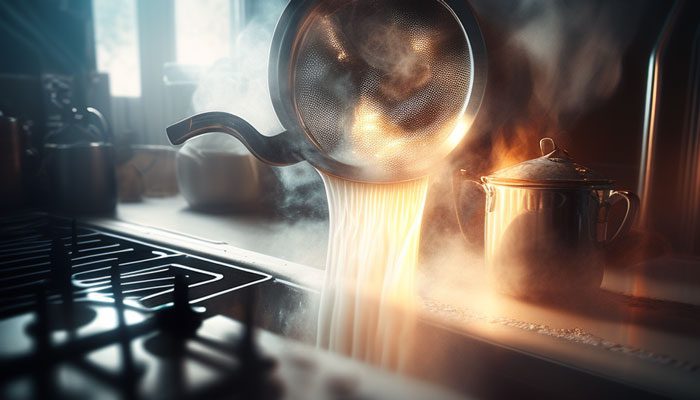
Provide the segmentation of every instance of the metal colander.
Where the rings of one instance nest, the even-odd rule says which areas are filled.
[[[404,169],[407,165],[429,162],[434,151],[445,145],[462,118],[470,96],[473,64],[469,41],[460,21],[442,1],[358,0],[324,2],[309,14],[298,33],[292,53],[291,89],[298,121],[318,148],[336,161],[358,167],[377,167],[385,170]]]
[[[222,112],[210,112],[196,115],[168,127],[167,132],[172,143],[179,144],[193,137],[210,132],[225,132],[239,139],[261,161],[275,165],[288,165],[304,160],[325,173],[352,180],[375,182],[393,182],[413,179],[430,173],[438,161],[448,155],[459,143],[469,128],[479,108],[484,91],[486,76],[485,46],[475,16],[464,0],[290,0],[275,29],[269,60],[269,83],[271,99],[278,117],[286,131],[275,136],[265,137],[240,117]]]

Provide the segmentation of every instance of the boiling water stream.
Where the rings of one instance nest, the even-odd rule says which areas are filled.
[[[401,369],[413,340],[416,311],[414,284],[422,219],[428,185],[428,178],[389,184],[373,184],[348,181],[321,173],[327,191],[330,219],[330,234],[325,279],[321,300],[318,333],[319,346],[391,369]]]

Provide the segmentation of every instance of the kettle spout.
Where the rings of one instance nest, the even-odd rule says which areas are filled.
[[[239,140],[256,158],[265,163],[277,166],[291,165],[304,160],[298,145],[290,133],[286,131],[275,136],[267,137],[259,133],[254,127],[238,116],[223,112],[208,112],[192,116],[170,126],[166,130],[170,142],[175,145],[179,145],[190,139],[203,134],[213,132],[220,132],[229,134]]]

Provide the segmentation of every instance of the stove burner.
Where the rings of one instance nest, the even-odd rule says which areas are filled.
[[[158,317],[160,325],[164,330],[174,336],[183,337],[191,336],[199,327],[202,319],[200,314],[192,309],[189,304],[189,290],[187,277],[181,274],[175,276],[174,299],[173,306],[159,313]]]

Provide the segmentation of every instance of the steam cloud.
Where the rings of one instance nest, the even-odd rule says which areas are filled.
[[[619,36],[615,25],[605,7],[598,8],[581,4],[570,6],[565,2],[549,2],[548,7],[542,7],[537,10],[537,16],[515,32],[513,40],[522,46],[528,54],[534,67],[534,95],[540,102],[553,108],[557,114],[579,111],[593,102],[608,97],[616,88],[621,76],[622,46],[626,39]]]
[[[277,117],[269,94],[268,73],[269,52],[275,25],[285,5],[280,2],[263,1],[259,6],[259,17],[249,22],[237,38],[233,57],[221,59],[211,66],[201,79],[192,99],[194,111],[198,113],[209,111],[225,111],[239,116],[247,121],[265,136],[273,136],[285,131]],[[306,163],[301,163],[296,165],[273,169],[282,187],[275,205],[283,216],[292,219],[302,216],[315,218],[324,217],[327,212],[323,183],[315,170]],[[238,141],[226,135],[206,135],[186,144],[197,150],[209,150],[224,151],[242,155],[249,154],[248,150]],[[261,164],[259,168],[270,168]]]
[[[494,86],[499,90],[489,90],[485,113],[491,129],[496,129],[499,124],[514,123],[526,124],[535,117],[552,134],[564,129],[579,115],[597,102],[602,101],[614,93],[621,78],[623,54],[636,30],[644,4],[634,4],[598,0],[588,1],[522,0],[515,1],[474,0],[473,5],[493,37],[487,39],[490,62],[496,70],[495,77],[502,82],[489,81],[489,85]]]
[[[267,74],[268,59],[273,27],[266,26],[259,22],[253,20],[237,38],[234,57],[221,59],[211,66],[202,78],[193,96],[192,102],[195,112],[224,111],[237,115],[249,122],[264,135],[272,136],[284,130],[275,113],[269,94]],[[218,146],[239,154],[249,153],[240,142],[221,135],[208,135],[194,143],[207,143],[207,146]]]

